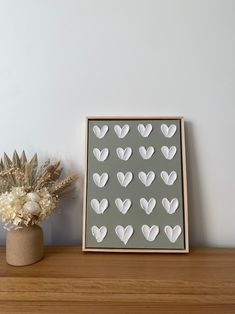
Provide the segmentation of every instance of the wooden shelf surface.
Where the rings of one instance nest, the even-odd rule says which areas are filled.
[[[0,248],[0,313],[104,313],[138,313],[214,313],[235,313],[235,249],[191,249],[190,254],[136,254],[114,253],[83,253],[79,247],[64,247],[45,247],[45,259],[35,264],[24,267],[15,267],[7,265],[5,259],[5,247]]]

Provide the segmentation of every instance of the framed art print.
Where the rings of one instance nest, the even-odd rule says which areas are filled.
[[[137,252],[173,252],[184,253],[188,252],[188,216],[185,148],[184,121],[182,117],[88,117],[87,121],[86,136],[86,163],[83,226],[83,251]]]

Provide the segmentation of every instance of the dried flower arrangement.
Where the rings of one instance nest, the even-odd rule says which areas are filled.
[[[4,156],[0,161],[0,217],[2,220],[6,229],[17,229],[35,224],[51,215],[56,209],[58,201],[63,197],[77,177],[76,175],[70,175],[64,179],[60,180],[62,169],[60,161],[54,162],[53,163],[48,160],[39,168],[37,155],[36,153],[29,162],[23,150],[21,156],[15,151],[11,160],[4,152]]]

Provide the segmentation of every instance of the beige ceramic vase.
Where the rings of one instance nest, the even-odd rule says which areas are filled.
[[[33,225],[31,226],[26,226],[20,229],[7,231],[6,240],[6,260],[8,264],[15,266],[22,266],[29,265],[35,263],[43,258],[44,253],[43,238],[43,232],[41,227],[37,225]]]

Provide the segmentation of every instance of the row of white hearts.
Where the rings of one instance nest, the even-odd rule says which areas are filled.
[[[115,227],[115,232],[119,239],[126,245],[129,240],[134,233],[134,228],[130,225],[129,225],[124,228],[123,226],[119,225]],[[159,226],[154,225],[150,226],[146,225],[142,225],[141,229],[144,236],[147,241],[152,242],[156,239],[157,235],[161,232]],[[182,231],[180,226],[178,225],[172,227],[168,225],[164,226],[164,231],[166,235],[171,243],[175,243]],[[101,226],[100,228],[96,226],[92,226],[91,230],[92,234],[99,243],[103,241],[107,234],[108,230],[106,226]]]
[[[114,126],[114,130],[118,138],[123,138],[128,134],[130,130],[130,126],[128,124],[122,125],[124,126],[116,125]],[[175,133],[177,129],[176,125],[172,124],[168,127],[166,124],[162,124],[161,127],[161,131],[163,135],[167,138],[171,138]],[[142,137],[148,137],[152,131],[154,129],[153,128],[152,124],[148,124],[144,125],[140,123],[137,127],[138,131]],[[93,131],[97,138],[101,139],[105,136],[109,129],[108,125],[104,125],[100,127],[96,125],[93,127]]]
[[[119,159],[120,159],[124,161],[128,161],[132,154],[132,148],[130,147],[123,148],[119,147],[116,149],[116,153]],[[105,161],[108,157],[110,152],[108,148],[104,148],[101,150],[97,149],[99,148],[93,148],[93,153],[96,159],[101,162]],[[165,146],[161,146],[161,151],[164,157],[168,160],[172,160],[177,152],[177,148],[174,146],[169,147]],[[154,147],[152,146],[146,147],[142,146],[140,147],[139,148],[139,152],[141,156],[144,160],[147,160],[151,158],[155,151]]]
[[[138,173],[138,177],[141,182],[147,187],[151,185],[155,178],[155,174],[152,170],[147,173],[146,173],[142,171]],[[124,174],[123,172],[118,172],[117,174],[117,178],[121,186],[126,187],[127,187],[132,180],[134,176],[132,172],[129,171]],[[100,176],[98,173],[94,173],[93,176],[93,180],[96,185],[101,188],[103,188],[106,184],[109,179],[109,175],[106,173],[102,173]],[[174,171],[168,174],[166,171],[162,171],[160,175],[165,184],[170,186],[173,185],[177,178],[177,173]]]
[[[91,202],[91,206],[94,211],[98,214],[102,214],[106,211],[109,206],[109,204],[108,200],[104,198],[100,201],[96,199],[92,199]],[[162,200],[162,204],[164,208],[168,214],[174,214],[178,208],[179,206],[179,202],[177,198],[173,198],[170,202],[167,198],[163,198]],[[139,202],[141,207],[145,212],[146,214],[150,215],[155,207],[157,203],[156,199],[155,198],[151,198],[148,200],[144,199],[146,198],[141,198]],[[115,204],[117,208],[122,214],[126,214],[128,212],[132,205],[132,200],[128,199],[123,200],[119,198],[115,199]]]

